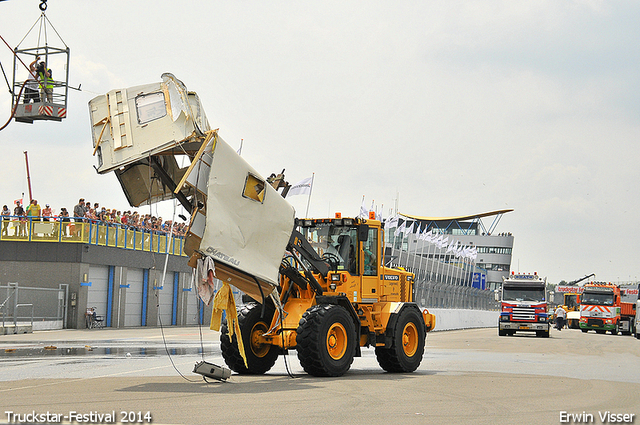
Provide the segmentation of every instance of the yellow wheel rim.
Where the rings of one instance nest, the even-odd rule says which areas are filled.
[[[255,356],[261,358],[267,355],[271,347],[269,344],[265,344],[263,336],[267,331],[267,325],[263,322],[257,322],[253,327],[250,334],[250,345],[251,349]]]
[[[344,326],[340,323],[334,323],[330,328],[327,334],[326,344],[328,353],[334,360],[338,360],[342,358],[346,352],[347,346],[347,332]]]
[[[406,356],[411,357],[415,355],[417,351],[418,347],[419,336],[418,331],[416,325],[412,322],[408,322],[405,326],[402,333],[402,342],[403,350]]]

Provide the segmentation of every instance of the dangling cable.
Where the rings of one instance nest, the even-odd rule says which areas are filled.
[[[0,63],[0,69],[1,69],[7,85],[9,93],[13,96],[13,92],[10,84],[7,77],[4,69],[1,62]]]
[[[17,108],[19,102],[17,101],[21,98],[22,92],[26,84],[26,80],[22,85],[19,93],[18,94],[14,107],[8,120],[1,128],[0,126],[0,131],[1,131],[8,126],[8,125],[14,117],[16,112]]]
[[[288,361],[287,358],[288,354],[286,353],[289,351],[284,349],[284,338],[281,338],[282,342],[283,357],[286,371],[289,377],[292,378],[296,378],[292,373],[289,367]],[[282,314],[279,313],[280,319],[280,327],[282,330],[283,326],[283,321]]]

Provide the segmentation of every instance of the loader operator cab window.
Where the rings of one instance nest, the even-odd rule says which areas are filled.
[[[335,262],[338,271],[344,270],[348,271],[353,275],[357,275],[357,260],[356,256],[357,228],[350,226],[344,226],[324,225],[321,223],[316,226],[303,228],[302,232],[311,244],[318,255],[324,258],[334,265]]]
[[[363,242],[364,266],[364,276],[376,276],[378,267],[377,255],[378,237],[376,228],[370,228],[368,231],[368,236],[367,240]]]

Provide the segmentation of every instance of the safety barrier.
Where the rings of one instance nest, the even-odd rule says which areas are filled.
[[[184,237],[162,234],[155,231],[134,229],[118,224],[88,221],[62,221],[59,217],[50,219],[38,217],[3,216],[0,235],[0,241],[47,242],[80,243],[121,248],[125,249],[183,256]]]
[[[436,316],[436,326],[434,331],[440,331],[461,329],[482,328],[486,328],[497,327],[499,315],[499,311],[464,309],[454,309],[428,308],[429,312]]]

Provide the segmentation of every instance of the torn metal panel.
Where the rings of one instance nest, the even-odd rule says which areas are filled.
[[[199,250],[212,257],[217,264],[221,262],[277,286],[278,269],[294,226],[295,212],[292,206],[232,148],[219,137],[213,148],[213,159],[208,185],[206,208],[207,212],[206,225]]]
[[[124,167],[114,170],[130,205],[139,206],[147,205],[174,198],[174,188],[164,183],[151,164],[152,158],[144,158]],[[174,156],[160,156],[153,159],[170,175],[181,180],[186,168],[180,168]]]

